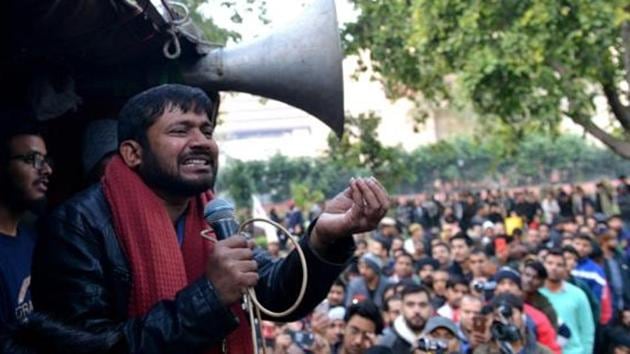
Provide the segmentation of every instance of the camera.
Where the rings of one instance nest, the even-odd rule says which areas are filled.
[[[417,349],[427,353],[446,354],[448,348],[446,344],[441,341],[437,340],[433,340],[428,338],[420,338],[418,341]]]
[[[502,302],[496,308],[496,312],[499,318],[498,320],[494,320],[491,326],[491,332],[493,339],[502,342],[514,342],[521,339],[521,334],[517,326],[512,321],[513,308],[508,303]]]
[[[496,288],[496,282],[492,281],[484,282],[486,281],[477,281],[473,283],[473,287],[476,292],[479,293],[483,293],[489,291],[494,291]]]

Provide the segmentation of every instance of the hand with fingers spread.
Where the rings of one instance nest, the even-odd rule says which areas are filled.
[[[220,299],[224,305],[230,305],[238,301],[245,292],[248,287],[252,287],[256,285],[258,281],[257,264],[253,257],[253,253],[254,243],[239,235],[236,235],[217,242],[213,252],[209,257],[206,275],[213,285]]]
[[[319,217],[313,230],[312,241],[316,247],[324,247],[343,237],[347,237],[355,233],[359,233],[374,230],[389,208],[389,196],[384,188],[376,178],[353,178],[350,182],[350,186],[331,200],[327,202],[322,213]]]

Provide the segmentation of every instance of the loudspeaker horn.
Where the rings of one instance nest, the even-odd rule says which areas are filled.
[[[214,48],[184,71],[184,81],[188,84],[211,90],[235,91],[248,93],[278,100],[303,110],[316,117],[327,125],[339,136],[343,133],[344,121],[342,54],[334,0],[315,0],[296,20],[264,37],[230,47]]]

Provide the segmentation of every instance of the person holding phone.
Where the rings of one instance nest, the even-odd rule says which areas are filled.
[[[461,345],[461,353],[467,353],[471,352],[479,345],[488,341],[490,338],[489,332],[487,330],[487,318],[481,312],[483,305],[481,298],[473,295],[465,295],[461,301],[461,314],[459,326]]]

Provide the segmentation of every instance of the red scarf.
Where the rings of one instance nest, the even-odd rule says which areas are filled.
[[[128,312],[130,317],[143,316],[153,305],[162,300],[171,300],[175,298],[176,293],[205,274],[208,256],[213,250],[213,244],[200,236],[200,232],[209,227],[203,218],[203,208],[206,202],[213,197],[209,191],[191,200],[185,218],[185,233],[183,245],[180,249],[174,226],[161,200],[148,188],[137,174],[127,167],[119,156],[115,156],[107,166],[102,183],[106,199],[112,212],[114,228],[121,246],[129,261],[132,277],[132,284]],[[249,326],[244,312],[238,303],[231,307],[233,313],[237,315],[240,321],[238,329],[228,336],[228,348],[230,354],[251,354],[253,350]],[[219,353],[221,345],[217,345],[208,353]]]

